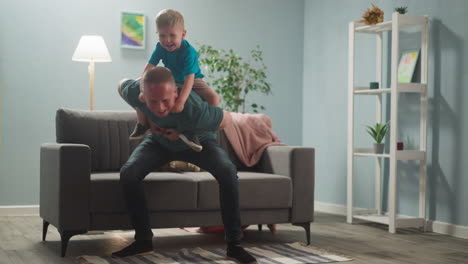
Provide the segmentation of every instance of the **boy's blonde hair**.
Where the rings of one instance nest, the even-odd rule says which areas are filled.
[[[186,29],[184,27],[184,19],[181,13],[175,10],[169,9],[164,9],[159,12],[156,17],[155,22],[156,20],[156,25],[158,29],[164,27],[171,26],[169,27],[179,26],[182,30]]]

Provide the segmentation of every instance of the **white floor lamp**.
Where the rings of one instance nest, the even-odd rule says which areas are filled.
[[[89,62],[88,70],[90,77],[89,83],[90,89],[90,110],[93,111],[94,109],[94,80],[95,62],[111,62],[112,60],[110,56],[104,40],[102,36],[89,35],[82,36],[74,53],[71,60],[76,61]]]

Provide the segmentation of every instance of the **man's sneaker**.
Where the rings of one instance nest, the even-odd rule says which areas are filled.
[[[243,264],[250,264],[257,263],[256,259],[248,252],[243,248],[239,245],[228,245],[227,250],[227,257],[236,261]]]
[[[139,241],[135,241],[131,244],[123,249],[119,251],[112,253],[112,257],[123,257],[135,255],[140,254],[148,253],[153,251],[153,247],[152,240],[143,240]]]
[[[198,137],[196,134],[188,135],[183,134],[179,134],[179,136],[182,140],[183,141],[196,152],[201,152],[203,148],[199,141]]]
[[[133,131],[129,137],[129,139],[133,140],[137,140],[141,139],[150,131],[150,127],[148,123],[144,124],[146,125],[142,125],[139,123],[137,123]]]

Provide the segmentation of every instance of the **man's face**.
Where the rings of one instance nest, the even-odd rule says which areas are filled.
[[[159,41],[163,48],[167,50],[169,52],[173,52],[179,49],[181,45],[182,40],[184,39],[186,34],[186,30],[184,30],[178,26],[177,25],[175,26],[170,26],[162,27],[158,28]]]
[[[145,103],[152,113],[159,117],[166,117],[170,112],[178,96],[177,90],[175,84],[170,82],[164,82],[166,83],[154,84],[146,84],[143,92]]]

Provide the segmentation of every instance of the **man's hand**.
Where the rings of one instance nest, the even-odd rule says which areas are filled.
[[[179,99],[181,98],[178,98],[175,103],[171,110],[171,112],[175,113],[179,113],[183,111],[184,107],[184,103],[186,102],[183,101]]]
[[[151,131],[152,133],[159,134],[167,138],[172,141],[178,140],[179,138],[179,132],[174,129],[168,128],[163,128],[158,126],[153,122],[150,120],[148,120],[150,125]]]
[[[151,132],[157,134],[164,135],[165,131],[165,129],[160,127],[155,124],[150,120],[148,120],[149,124],[150,124]]]
[[[170,128],[166,128],[163,135],[165,137],[172,141],[178,140],[179,138],[179,132],[175,130]]]

